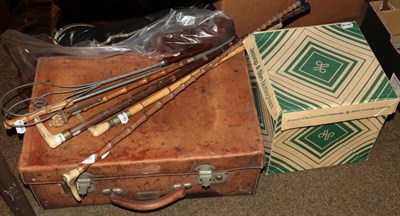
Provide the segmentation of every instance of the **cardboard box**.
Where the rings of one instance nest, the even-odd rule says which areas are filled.
[[[386,7],[382,1],[375,1],[370,3],[365,14],[361,29],[364,34],[366,39],[379,61],[386,74],[391,79],[393,87],[397,83],[400,87],[400,83],[396,79],[400,78],[400,0],[391,0]],[[400,93],[399,89],[398,96]]]
[[[215,3],[217,7],[233,19],[238,35],[242,36],[253,31],[262,24],[295,2],[295,0],[220,0]],[[353,20],[361,17],[364,12],[366,5],[365,0],[342,0],[338,1],[326,0],[307,0],[311,5],[311,10],[308,15],[301,17],[286,27],[296,27],[313,25],[326,24],[336,22]]]
[[[263,136],[266,155],[265,173],[269,175],[355,162],[367,160],[374,143],[387,116],[395,111],[399,100],[378,62],[365,40],[358,26],[355,22],[333,24],[253,33],[244,43],[252,66],[251,78]]]

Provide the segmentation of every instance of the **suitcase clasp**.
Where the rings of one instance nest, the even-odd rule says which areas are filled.
[[[95,186],[93,180],[92,182],[92,178],[95,176],[93,174],[86,172],[85,172],[81,174],[76,181],[76,184],[78,191],[80,195],[85,195],[89,193],[95,191]]]
[[[78,193],[81,195],[86,195],[91,192],[94,192],[95,190],[95,184],[93,180],[91,179],[95,176],[92,174],[87,172],[83,172],[78,178],[75,183],[77,187]],[[66,194],[70,194],[71,192],[70,188],[63,182],[61,185],[62,188]]]
[[[201,186],[207,189],[212,185],[210,184],[218,184],[227,182],[228,178],[228,172],[219,172],[213,173],[213,171],[215,168],[214,166],[210,165],[202,165],[196,168],[196,169],[198,172],[198,184],[203,185]]]

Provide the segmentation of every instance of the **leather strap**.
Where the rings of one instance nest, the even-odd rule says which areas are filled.
[[[183,188],[173,191],[166,195],[160,198],[153,200],[140,201],[138,200],[130,200],[117,195],[115,193],[110,195],[110,199],[112,204],[125,208],[132,210],[140,211],[144,211],[155,210],[168,205],[184,197],[185,195],[185,190],[186,189]]]

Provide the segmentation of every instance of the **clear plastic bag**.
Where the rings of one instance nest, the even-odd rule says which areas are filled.
[[[144,57],[156,57],[175,56],[189,47],[203,43],[209,43],[215,46],[222,43],[228,39],[235,35],[233,23],[230,19],[220,11],[212,11],[204,9],[189,9],[175,10],[171,9],[169,13],[165,16],[137,31],[136,33],[125,40],[111,45],[99,45],[99,41],[91,40],[83,41],[72,47],[65,47],[52,43],[50,37],[45,35],[37,36],[28,35],[14,30],[7,30],[1,36],[1,40],[4,44],[18,67],[22,84],[33,82],[37,62],[40,57],[57,56],[62,55],[77,58],[103,58],[119,54],[134,53]]]

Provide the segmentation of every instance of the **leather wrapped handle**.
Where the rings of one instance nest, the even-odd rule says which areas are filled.
[[[125,208],[132,210],[140,211],[144,211],[155,210],[170,204],[184,197],[185,195],[185,190],[186,189],[183,188],[176,190],[160,198],[153,200],[140,201],[138,200],[132,200],[121,197],[114,193],[110,195],[110,199],[112,204]]]

